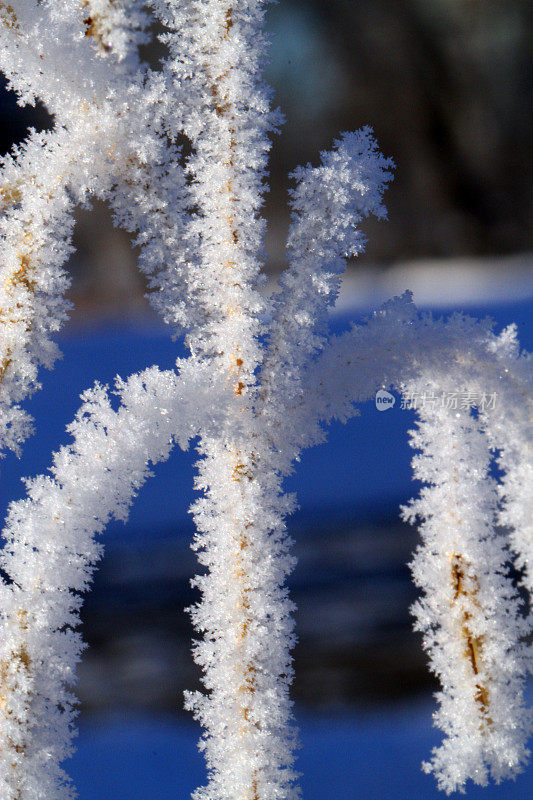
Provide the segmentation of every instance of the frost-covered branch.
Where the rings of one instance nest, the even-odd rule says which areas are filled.
[[[209,773],[208,785],[196,793],[196,798],[256,800],[292,796],[294,783],[290,702],[288,696],[291,667],[292,622],[283,579],[292,566],[282,517],[288,506],[279,499],[279,479],[271,469],[260,428],[255,421],[252,402],[257,393],[256,370],[262,359],[260,315],[266,305],[259,292],[264,223],[259,216],[268,143],[267,135],[276,118],[268,113],[268,95],[260,76],[264,42],[261,27],[265,4],[257,0],[212,2],[168,5],[172,13],[166,24],[184,29],[182,55],[174,57],[182,40],[170,40],[172,79],[190,89],[190,102],[185,105],[184,130],[195,148],[188,166],[192,179],[191,194],[197,212],[191,219],[190,236],[197,238],[196,259],[191,262],[189,280],[199,313],[187,340],[193,352],[208,362],[233,391],[227,421],[216,436],[201,434],[198,487],[205,494],[194,506],[199,558],[210,571],[196,580],[203,597],[191,614],[204,639],[195,646],[195,659],[202,668],[206,693],[189,696],[188,704],[205,727],[204,745]]]
[[[79,130],[77,138],[64,128],[57,128],[51,133],[33,134],[16,154],[3,159],[0,176],[0,195],[3,213],[0,217],[1,252],[0,257],[0,317],[3,333],[0,345],[0,440],[2,447],[9,447],[17,452],[31,429],[27,415],[16,405],[38,386],[37,373],[39,364],[50,368],[57,356],[57,348],[50,337],[64,324],[70,306],[63,297],[69,281],[62,267],[72,251],[73,212],[75,201],[82,204],[95,184],[99,168],[95,146],[88,149],[89,136],[87,129]]]
[[[154,99],[141,93],[138,79],[132,82],[130,73],[139,63],[132,49],[142,38],[143,14],[133,8],[127,27],[123,8],[101,2],[83,4],[66,1],[53,4],[14,3],[8,14],[13,24],[0,26],[0,65],[24,102],[32,102],[36,93],[56,115],[55,130],[44,134],[33,133],[20,149],[2,160],[0,182],[2,252],[0,266],[3,279],[0,289],[0,311],[4,333],[0,347],[0,445],[19,451],[21,443],[31,431],[30,419],[17,404],[38,385],[38,365],[51,366],[58,352],[49,335],[63,325],[69,309],[63,298],[68,281],[62,267],[70,254],[74,207],[96,196],[111,201],[119,221],[130,230],[139,230],[138,243],[144,246],[142,261],[147,272],[161,272],[162,266],[178,262],[183,213],[188,201],[183,192],[184,177],[176,158],[146,119]],[[179,302],[166,291],[164,306],[167,316],[176,318]],[[175,283],[185,283],[175,268],[164,273],[163,282],[170,271]],[[102,53],[112,62],[111,67],[103,63]],[[160,287],[162,282],[155,277],[151,283]],[[158,192],[151,191],[158,182]]]
[[[350,257],[354,257],[364,250],[365,238],[360,228],[361,221],[372,213],[379,218],[387,217],[382,197],[387,183],[392,179],[393,162],[380,154],[371,129],[365,128],[355,133],[346,133],[336,142],[333,151],[321,153],[321,165],[315,169],[310,165],[292,172],[297,185],[291,192],[292,221],[288,241],[288,252],[291,264],[280,280],[280,292],[274,301],[274,317],[270,332],[269,346],[262,372],[263,393],[267,410],[273,397],[281,395],[289,402],[301,392],[302,369],[326,342],[327,315],[337,298],[342,274]]]
[[[524,706],[523,689],[528,663],[522,639],[531,631],[529,621],[522,616],[522,605],[509,574],[509,544],[504,534],[495,528],[498,497],[496,482],[490,476],[491,453],[486,434],[468,409],[429,408],[419,411],[420,421],[411,444],[422,453],[414,458],[414,475],[427,486],[405,512],[406,519],[421,519],[422,544],[417,550],[412,566],[415,582],[424,593],[413,609],[433,669],[443,688],[438,694],[439,708],[434,721],[446,733],[442,745],[434,750],[431,762],[424,769],[434,772],[441,788],[449,792],[463,788],[467,778],[485,786],[490,775],[497,783],[503,778],[516,776],[528,759],[527,739],[531,731],[529,711]],[[440,388],[443,384],[431,376],[424,376],[408,385],[408,392]]]
[[[415,582],[423,591],[423,598],[413,607],[432,666],[442,685],[436,722],[446,735],[443,745],[435,751],[428,769],[435,772],[440,786],[448,791],[463,787],[467,778],[484,785],[490,775],[497,781],[516,774],[528,758],[526,743],[530,730],[530,714],[524,709],[523,684],[528,665],[522,639],[531,629],[509,575],[509,539],[495,526],[499,518],[510,528],[510,540],[522,566],[529,563],[531,495],[527,480],[531,466],[531,357],[519,354],[509,330],[496,337],[488,324],[456,315],[447,321],[418,316],[408,294],[386,306],[365,324],[332,342],[309,371],[304,394],[312,408],[302,410],[312,419],[348,418],[356,412],[352,400],[366,401],[380,388],[398,387],[409,405],[409,398],[424,398],[421,408],[413,405],[419,417],[417,432],[412,434],[412,445],[422,453],[413,460],[414,476],[428,485],[404,513],[409,520],[422,519],[422,541],[412,565]],[[489,475],[495,451],[505,472],[501,486]],[[441,398],[459,397],[472,398],[461,406]],[[312,434],[308,420],[302,424],[303,438]],[[502,495],[506,504],[500,512],[498,501]],[[330,382],[336,376],[335,390]]]
[[[223,396],[201,371],[184,362],[180,375],[151,368],[125,382],[117,381],[116,391],[121,403],[115,412],[106,388],[99,385],[83,394],[83,404],[69,430],[74,442],[56,453],[50,474],[27,481],[28,499],[11,504],[3,534],[6,542],[0,563],[11,582],[1,584],[0,709],[0,798],[23,800],[74,796],[67,778],[58,765],[70,753],[76,702],[71,694],[76,664],[84,645],[75,629],[79,622],[80,593],[86,590],[103,547],[97,538],[111,517],[126,520],[131,502],[150,473],[150,465],[167,459],[175,441],[185,448],[193,435],[218,426]]]
[[[16,451],[31,425],[19,402],[37,386],[37,366],[51,364],[57,352],[50,336],[66,318],[64,262],[69,255],[73,208],[98,197],[109,203],[116,222],[134,235],[155,308],[184,336],[191,357],[179,363],[179,375],[154,368],[118,384],[119,410],[100,386],[90,391],[70,431],[75,441],[56,455],[51,473],[28,482],[28,499],[11,505],[0,563],[9,578],[1,586],[0,718],[1,800],[50,800],[73,795],[58,762],[69,753],[73,714],[70,688],[82,643],[72,628],[102,545],[95,539],[111,516],[123,518],[151,463],[166,458],[175,439],[183,446],[198,435],[195,550],[207,571],[195,580],[202,597],[190,612],[201,639],[193,647],[206,692],[187,695],[187,704],[201,722],[209,777],[197,800],[288,800],[297,796],[291,702],[293,625],[285,581],[294,564],[284,522],[295,501],[283,494],[282,482],[303,450],[325,437],[323,425],[333,418],[348,419],[380,387],[395,386],[403,393],[463,390],[498,394],[501,406],[451,411],[447,405],[420,414],[414,472],[428,485],[408,514],[422,518],[422,543],[412,567],[423,596],[415,609],[433,667],[444,682],[438,719],[447,737],[430,764],[445,789],[515,773],[524,760],[527,723],[521,696],[525,660],[520,638],[527,628],[507,572],[508,543],[495,524],[504,523],[525,573],[531,561],[531,359],[519,355],[510,331],[494,337],[489,325],[458,316],[445,321],[419,316],[408,295],[390,302],[367,322],[327,345],[327,313],[337,297],[340,272],[365,246],[359,224],[370,214],[385,217],[382,196],[394,164],[380,154],[370,129],[343,134],[317,166],[296,170],[288,248],[290,265],[274,298],[264,299],[262,206],[270,141],[282,118],[270,109],[271,93],[261,77],[267,46],[262,26],[267,0],[152,0],[151,7],[164,25],[168,56],[157,73],[140,63],[137,51],[148,22],[139,0],[14,0],[0,5],[0,66],[22,103],[42,100],[54,117],[54,131],[36,135],[3,162],[0,176],[1,240],[0,438]],[[489,476],[495,452],[504,474],[500,484]]]

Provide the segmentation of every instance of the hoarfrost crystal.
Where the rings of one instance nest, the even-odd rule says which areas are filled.
[[[328,311],[335,303],[347,258],[363,252],[365,241],[358,224],[370,214],[386,217],[382,197],[394,165],[380,154],[371,129],[343,134],[319,164],[294,171],[287,269],[274,296],[265,299],[262,260],[265,224],[261,216],[270,136],[282,122],[261,75],[268,44],[262,31],[266,2],[256,0],[153,0],[147,5],[163,24],[168,55],[156,73],[138,59],[138,45],[146,41],[149,20],[139,0],[15,0],[0,5],[0,66],[21,104],[42,100],[56,121],[52,132],[30,133],[26,142],[2,161],[0,179],[0,321],[0,441],[17,454],[34,427],[21,402],[39,387],[39,367],[51,368],[58,353],[52,337],[67,317],[65,261],[70,254],[74,207],[98,198],[108,202],[117,223],[133,234],[154,306],[176,333],[183,333],[190,355],[169,372],[154,367],[116,383],[117,410],[106,387],[97,385],[83,394],[81,408],[69,429],[73,441],[54,455],[49,473],[27,481],[27,498],[9,506],[0,564],[7,578],[0,583],[0,800],[71,798],[74,791],[60,764],[72,751],[74,675],[83,646],[76,629],[81,601],[103,547],[99,537],[110,517],[124,519],[152,464],[167,458],[174,443],[184,448],[197,436],[196,552],[206,571],[195,580],[202,598],[190,611],[199,636],[193,655],[202,672],[205,693],[188,694],[186,702],[202,725],[209,782],[195,793],[197,800],[277,800],[299,796],[293,758],[296,739],[288,690],[292,678],[293,610],[284,582],[294,566],[285,521],[296,500],[283,494],[283,481],[304,448],[323,440],[325,423],[358,414],[356,406],[382,388],[433,396],[459,388],[476,397],[497,392],[498,404],[455,410],[431,405],[419,410],[414,473],[426,486],[403,514],[421,520],[422,541],[411,567],[422,594],[414,610],[432,666],[442,682],[437,719],[445,738],[427,766],[446,791],[516,774],[526,761],[529,718],[521,694],[528,661],[523,641],[530,627],[508,569],[513,554],[532,588],[531,358],[520,353],[512,328],[496,337],[489,325],[458,316],[446,321],[418,315],[409,293],[388,303],[365,322],[339,338],[328,337]],[[491,478],[491,463],[497,458],[503,478]],[[191,145],[187,158],[176,143],[185,137]]]

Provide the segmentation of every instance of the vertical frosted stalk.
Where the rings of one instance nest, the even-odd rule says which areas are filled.
[[[255,373],[262,354],[258,336],[258,314],[264,304],[256,288],[264,226],[258,215],[261,199],[264,158],[268,148],[266,133],[268,103],[259,80],[257,59],[260,49],[261,2],[217,2],[194,6],[198,13],[198,39],[207,46],[196,55],[205,80],[204,97],[207,124],[196,140],[196,157],[191,161],[196,181],[193,187],[201,217],[202,280],[207,289],[201,296],[209,321],[192,339],[194,350],[210,354],[215,368],[233,388],[227,423],[216,437],[201,437],[198,485],[205,495],[195,506],[199,559],[210,571],[196,580],[203,598],[191,615],[204,639],[195,646],[195,659],[202,669],[206,693],[188,699],[206,730],[204,741],[210,783],[195,796],[215,800],[268,800],[292,794],[292,732],[288,726],[291,713],[288,692],[291,670],[289,651],[292,641],[291,607],[282,584],[293,563],[288,556],[278,484],[252,405],[257,389]],[[264,108],[258,115],[254,103]]]

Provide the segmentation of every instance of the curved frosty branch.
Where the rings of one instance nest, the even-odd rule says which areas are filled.
[[[167,459],[175,441],[184,448],[201,427],[207,431],[220,424],[218,408],[224,407],[219,393],[207,380],[206,372],[183,361],[180,375],[151,368],[116,385],[122,405],[114,411],[105,388],[97,385],[82,396],[83,404],[69,430],[74,442],[56,453],[50,475],[27,481],[28,497],[11,505],[3,533],[6,543],[0,557],[0,563],[11,582],[1,584],[0,662],[0,800],[29,800],[73,797],[71,787],[59,764],[71,751],[72,726],[75,713],[70,689],[83,645],[75,628],[79,623],[80,593],[86,590],[103,547],[95,539],[111,517],[125,520],[132,500],[150,473],[149,465]]]
[[[37,370],[39,365],[51,367],[59,352],[49,336],[61,327],[67,317],[69,304],[62,298],[69,282],[62,267],[72,251],[70,243],[73,227],[73,196],[83,199],[92,184],[95,165],[87,152],[85,166],[80,158],[81,145],[65,129],[59,128],[49,134],[33,134],[20,151],[16,160],[10,156],[3,159],[0,186],[1,215],[0,220],[0,316],[2,331],[0,346],[0,445],[17,451],[30,431],[26,414],[16,405],[37,387]]]
[[[414,475],[427,485],[404,513],[407,519],[421,518],[422,542],[412,564],[414,578],[424,595],[414,608],[418,629],[424,632],[424,646],[429,651],[431,666],[442,682],[436,721],[446,737],[426,768],[436,774],[440,786],[449,792],[463,787],[467,778],[484,785],[489,775],[498,782],[519,772],[530,754],[525,747],[530,728],[530,716],[523,703],[523,684],[528,665],[522,639],[531,629],[509,575],[509,545],[506,537],[495,527],[499,518],[512,528],[512,541],[522,564],[526,564],[532,547],[529,539],[531,498],[526,482],[531,473],[531,358],[519,356],[507,332],[496,338],[488,324],[457,315],[446,321],[417,316],[409,294],[389,303],[366,324],[335,340],[308,372],[301,413],[327,420],[336,417],[344,420],[355,413],[353,402],[368,400],[379,388],[397,387],[407,405],[418,409],[418,431],[412,434],[412,445],[422,453],[413,459]],[[500,487],[489,475],[495,447],[506,473]],[[341,391],[337,395],[328,388],[334,373]],[[300,435],[310,436],[309,426],[303,421]],[[502,512],[497,509],[501,495],[505,502]]]
[[[69,306],[63,296],[70,281],[62,268],[72,251],[73,212],[76,205],[83,204],[92,196],[108,197],[115,171],[120,170],[129,155],[113,143],[121,141],[122,125],[118,119],[107,127],[98,127],[99,114],[87,112],[81,115],[74,130],[59,126],[49,133],[34,133],[15,153],[2,159],[0,178],[0,315],[2,334],[0,341],[0,445],[17,451],[31,429],[27,415],[16,405],[38,386],[38,366],[51,367],[59,352],[50,336],[61,328],[68,315]]]
[[[42,134],[33,133],[15,154],[4,159],[0,179],[0,206],[4,214],[0,221],[2,248],[0,267],[3,279],[0,289],[0,313],[3,324],[0,346],[0,445],[16,450],[32,429],[29,418],[16,404],[37,386],[37,369],[40,364],[50,367],[57,355],[57,349],[49,336],[64,323],[69,309],[62,296],[69,282],[61,267],[70,255],[74,207],[94,195],[112,201],[122,220],[130,229],[142,226],[138,242],[144,245],[143,261],[147,271],[164,272],[163,280],[153,279],[161,289],[161,282],[174,288],[175,296],[184,277],[178,268],[185,202],[178,189],[185,182],[171,151],[146,121],[145,116],[152,99],[144,101],[138,87],[122,85],[118,72],[115,76],[115,95],[110,99],[100,98],[96,85],[88,84],[95,97],[85,101],[75,93],[71,75],[65,76],[65,90],[61,94],[60,118],[53,132]],[[178,316],[177,302],[166,287],[164,293],[168,316]],[[41,31],[43,14],[53,19],[59,9],[39,7],[34,13],[40,16],[35,31]],[[83,52],[100,66],[102,61],[85,41]],[[127,203],[138,205],[126,212],[120,186],[128,188]],[[75,49],[80,44],[70,37],[64,37]],[[44,58],[42,81],[47,82],[46,62]],[[68,64],[54,66],[55,70],[68,69]],[[24,10],[27,15],[33,7],[30,2]],[[169,205],[166,219],[163,210],[166,201]],[[158,181],[158,191],[148,194]],[[182,316],[188,303],[182,301]],[[74,19],[81,10],[75,5]],[[25,44],[33,48],[31,36]],[[55,30],[46,28],[48,36]]]

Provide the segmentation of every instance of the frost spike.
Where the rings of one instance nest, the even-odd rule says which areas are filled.
[[[287,242],[290,264],[279,280],[280,292],[275,301],[268,348],[262,372],[264,406],[275,404],[273,398],[281,392],[289,402],[301,393],[301,376],[307,364],[320,352],[326,341],[328,311],[336,302],[340,285],[340,279],[347,266],[347,259],[363,252],[366,241],[359,224],[371,214],[384,219],[387,212],[381,200],[387,184],[392,180],[393,161],[380,153],[371,128],[366,127],[356,132],[344,133],[330,152],[321,152],[321,166],[298,167],[291,176],[297,184],[290,192],[292,218]]]
[[[531,729],[530,714],[524,707],[523,685],[528,666],[522,639],[530,629],[530,620],[522,615],[521,603],[508,574],[509,540],[495,528],[500,494],[508,501],[502,519],[511,529],[511,540],[523,565],[528,546],[523,526],[531,496],[520,494],[529,463],[531,358],[518,355],[505,333],[496,338],[489,324],[458,315],[446,321],[416,316],[409,294],[388,303],[364,324],[332,342],[308,372],[304,396],[309,399],[309,419],[347,418],[355,413],[352,400],[363,401],[373,396],[378,388],[395,387],[402,392],[407,408],[418,398],[426,397],[430,406],[418,407],[419,425],[412,445],[422,453],[413,459],[414,476],[428,485],[404,513],[409,521],[421,517],[423,540],[412,563],[415,581],[425,594],[414,607],[418,628],[424,632],[432,667],[442,683],[436,722],[446,735],[426,769],[435,773],[439,786],[447,791],[461,790],[468,778],[484,786],[490,775],[497,782],[520,772],[530,753],[525,746]],[[500,449],[499,460],[507,472],[500,487],[488,475],[493,448]],[[454,395],[475,398],[462,406],[445,406],[439,398]],[[330,391],[332,374],[344,376],[344,391]],[[309,423],[301,427],[307,438],[312,434]],[[492,404],[482,400],[489,395],[497,400]],[[479,421],[469,411],[475,405]]]

